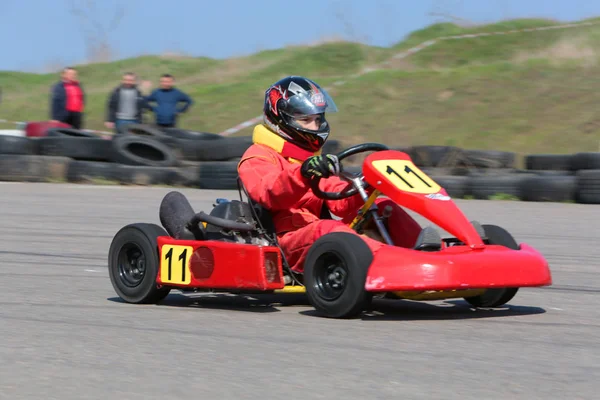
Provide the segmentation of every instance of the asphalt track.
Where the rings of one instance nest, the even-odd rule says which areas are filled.
[[[374,312],[358,320],[329,320],[314,316],[309,306],[296,296],[262,299],[186,296],[173,292],[162,305],[134,306],[118,301],[107,276],[107,253],[112,236],[124,224],[142,221],[158,223],[158,204],[168,188],[125,188],[117,186],[90,186],[0,183],[0,254],[2,258],[0,284],[0,399],[155,399],[178,398],[227,399],[482,399],[597,399],[600,386],[599,321],[600,207],[591,205],[480,201],[458,201],[469,218],[504,226],[519,240],[535,245],[550,260],[555,286],[543,289],[523,289],[506,309],[473,311],[461,300],[430,302],[377,302]],[[209,210],[215,197],[233,197],[237,193],[183,190],[197,210]],[[269,303],[283,300],[284,306]]]

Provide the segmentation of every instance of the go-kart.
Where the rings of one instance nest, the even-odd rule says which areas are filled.
[[[320,179],[311,180],[311,190],[322,199],[336,200],[359,194],[365,202],[350,226],[358,233],[364,233],[369,226],[374,227],[386,245],[374,256],[361,236],[344,232],[334,232],[318,238],[309,250],[302,275],[290,269],[278,244],[269,211],[254,202],[238,178],[240,200],[218,199],[210,213],[195,213],[187,198],[178,191],[169,192],[160,203],[159,218],[162,226],[148,223],[134,223],[124,227],[113,237],[108,256],[110,279],[117,294],[128,303],[159,303],[172,289],[235,293],[270,293],[303,292],[316,310],[326,317],[347,318],[356,316],[368,307],[374,296],[413,300],[431,300],[463,298],[474,307],[499,307],[512,299],[520,288],[552,285],[548,263],[540,253],[525,243],[518,244],[508,231],[498,226],[469,221],[443,188],[416,166],[408,155],[377,143],[367,143],[351,147],[337,154],[340,161],[357,154],[372,151],[363,161],[360,174],[342,170],[341,177],[349,184],[339,193],[322,192],[319,186]],[[395,246],[389,234],[385,212],[380,212],[374,200],[381,195],[421,215],[453,236],[444,239],[432,225],[423,228],[413,248]]]

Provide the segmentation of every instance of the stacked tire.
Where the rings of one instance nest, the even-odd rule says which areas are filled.
[[[523,162],[524,168],[518,168],[516,154],[511,152],[476,150],[465,150],[447,146],[416,146],[402,150],[408,153],[415,163],[446,189],[450,195],[457,198],[492,199],[506,198],[538,202],[573,202],[587,204],[600,204],[600,153],[592,152],[585,152],[573,154],[531,154],[524,157]]]
[[[104,181],[138,185],[164,185],[226,190],[237,189],[237,168],[240,158],[252,143],[251,136],[226,137],[211,133],[172,128],[162,128],[141,124],[128,125],[123,133],[105,138],[96,133],[41,123],[28,125],[24,136],[0,134],[0,181],[27,181],[31,182],[64,181],[80,183]],[[574,202],[586,204],[600,204],[600,153],[584,152],[573,154],[533,154],[525,156],[522,169],[517,166],[518,156],[512,152],[462,149],[454,146],[413,146],[394,148],[408,154],[416,165],[438,182],[453,198],[496,199],[508,198],[529,201]],[[329,139],[322,152],[335,153],[343,149],[339,141]],[[360,166],[348,165],[349,169],[360,173]]]
[[[170,128],[162,129],[149,125],[137,124],[128,125],[123,133],[106,138],[97,133],[44,123],[34,123],[29,125],[24,137],[0,136],[0,180],[37,182],[64,181],[79,183],[107,181],[123,184],[185,186],[206,189],[237,189],[237,165],[243,154],[252,143],[251,136],[226,137],[211,133]],[[327,146],[328,152],[339,151],[339,142],[331,141]]]

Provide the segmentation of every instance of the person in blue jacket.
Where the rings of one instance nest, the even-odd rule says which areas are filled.
[[[148,107],[154,112],[156,120],[156,125],[160,127],[175,127],[177,122],[178,115],[187,111],[190,106],[195,102],[186,94],[174,86],[174,79],[172,75],[168,74],[163,74],[160,79],[160,88],[154,90],[146,99]],[[178,107],[179,102],[184,104]]]

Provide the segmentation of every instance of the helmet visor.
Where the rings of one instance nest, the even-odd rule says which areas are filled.
[[[281,110],[283,112],[292,117],[296,117],[327,113],[337,112],[338,110],[336,104],[328,93],[323,89],[316,90],[303,91],[292,96],[286,100]]]

